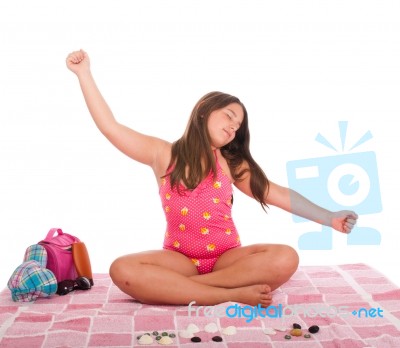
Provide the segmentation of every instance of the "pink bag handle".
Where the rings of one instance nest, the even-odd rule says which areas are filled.
[[[47,243],[52,243],[58,245],[63,246],[71,244],[75,242],[80,242],[79,238],[76,237],[67,233],[64,233],[61,228],[52,228],[48,233],[45,239],[40,242]],[[54,235],[57,233],[59,235]]]
[[[58,235],[62,235],[64,234],[61,228],[51,228],[48,233],[45,239],[43,240],[46,241],[50,241],[54,236],[55,232],[59,233],[58,234]]]

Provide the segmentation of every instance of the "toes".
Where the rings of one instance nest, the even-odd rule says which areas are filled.
[[[261,299],[259,303],[262,307],[268,307],[272,302],[272,300],[270,299]]]
[[[261,289],[261,293],[264,294],[268,294],[272,291],[271,290],[270,286],[266,285],[263,285]]]
[[[261,306],[265,307],[269,306],[272,302],[272,298],[271,289],[268,285],[263,285],[262,290],[259,296],[260,296],[259,299]]]
[[[270,294],[261,294],[260,297],[261,300],[267,301],[271,301],[272,299],[272,295]]]

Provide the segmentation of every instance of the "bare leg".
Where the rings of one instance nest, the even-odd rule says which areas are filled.
[[[224,302],[232,301],[255,305],[268,306],[271,302],[270,287],[264,283],[235,287],[224,287],[205,284],[190,278],[198,274],[197,269],[187,257],[177,252],[166,250],[139,253],[123,256],[114,261],[110,268],[110,275],[115,284],[124,292],[142,302],[152,304],[188,304],[194,300],[199,305],[213,305]]]
[[[213,272],[207,274],[190,276],[192,279],[200,283],[215,286],[230,288],[234,288],[246,286],[254,284],[268,284],[273,291],[289,279],[297,269],[299,260],[297,253],[294,249],[286,245],[270,244],[257,244],[248,246],[231,249],[226,252],[219,258],[214,267]]]

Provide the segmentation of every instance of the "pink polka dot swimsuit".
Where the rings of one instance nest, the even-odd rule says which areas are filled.
[[[240,246],[240,239],[231,216],[232,200],[232,185],[228,176],[224,173],[217,160],[217,175],[215,179],[212,172],[193,190],[187,190],[182,186],[179,194],[175,186],[172,191],[169,176],[164,178],[159,192],[167,222],[167,227],[164,242],[164,249],[177,251],[187,256],[196,266],[200,274],[211,272],[219,256],[229,249]]]

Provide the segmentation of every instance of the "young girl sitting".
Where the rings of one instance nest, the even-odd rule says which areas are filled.
[[[296,252],[291,246],[274,244],[261,244],[241,246],[240,239],[231,215],[233,199],[232,184],[247,195],[257,200],[264,210],[266,205],[273,205],[300,216],[333,228],[341,232],[350,233],[358,217],[353,211],[331,212],[314,204],[293,190],[278,185],[270,181],[252,157],[249,148],[248,114],[244,106],[238,98],[221,92],[211,92],[200,99],[194,107],[183,136],[172,144],[159,138],[142,134],[118,123],[96,85],[91,73],[88,54],[82,50],[69,53],[66,62],[68,68],[77,75],[88,109],[96,125],[112,144],[128,156],[152,168],[158,184],[160,196],[167,222],[163,249],[143,252],[123,256],[114,261],[109,270],[113,281],[121,290],[141,302],[151,304],[188,304],[193,301],[198,305],[213,305],[228,301],[232,301],[253,305],[268,306],[272,300],[271,292],[287,281],[297,269],[299,260]]]

